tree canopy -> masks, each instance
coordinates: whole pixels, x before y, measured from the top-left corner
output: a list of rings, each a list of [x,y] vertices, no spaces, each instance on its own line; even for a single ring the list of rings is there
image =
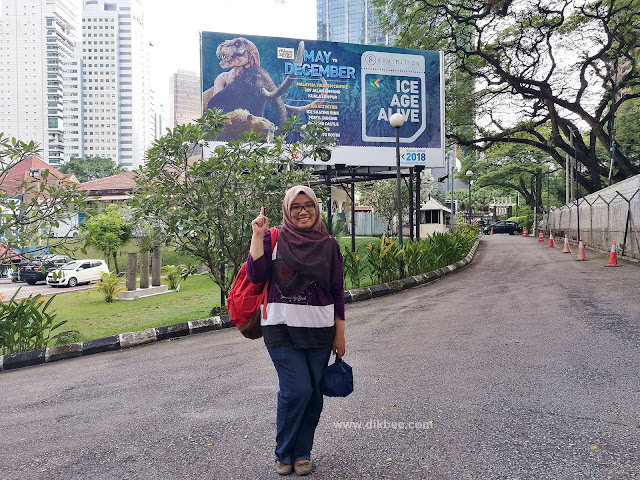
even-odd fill
[[[116,165],[112,159],[100,157],[91,157],[81,158],[73,157],[59,169],[61,172],[67,174],[74,174],[81,183],[106,177],[115,175],[126,170],[120,165]]]
[[[226,118],[220,110],[208,110],[195,124],[177,126],[156,142],[148,152],[148,161],[137,174],[134,195],[134,205],[156,230],[157,234],[166,235],[181,250],[199,259],[209,268],[213,280],[220,286],[224,299],[229,291],[236,273],[246,259],[252,233],[250,224],[263,206],[272,226],[280,224],[282,199],[287,188],[310,180],[311,173],[298,167],[299,160],[309,156],[318,158],[323,149],[332,144],[323,127],[313,122],[304,126],[296,116],[281,126],[281,133],[269,144],[264,143],[264,139],[252,131],[244,133],[242,139],[217,146],[206,158],[199,159],[196,154],[223,130]],[[297,136],[299,141],[290,141]]]
[[[83,211],[87,202],[85,193],[77,190],[76,185],[62,178],[58,178],[46,168],[38,176],[16,181],[10,172],[15,166],[29,157],[39,153],[39,145],[33,142],[24,142],[14,138],[9,138],[0,133],[0,262],[14,257],[14,251],[23,251],[26,247],[30,247],[30,253],[34,255],[41,253],[52,247],[66,248],[75,244],[72,239],[51,237],[50,232],[69,218],[69,212]]]
[[[118,249],[126,243],[131,238],[132,228],[130,224],[123,218],[122,207],[117,205],[109,204],[89,217],[81,226],[85,234],[85,246],[92,246],[101,251],[109,263],[112,258],[116,272],[119,273],[117,261],[117,255]]]
[[[640,43],[640,0],[395,0],[377,2],[381,7],[385,4],[388,30],[398,33],[397,46],[444,51],[448,62],[447,71],[455,86],[472,79],[475,88],[468,99],[448,99],[448,137],[463,146],[483,151],[498,143],[515,143],[542,151],[559,165],[565,166],[565,155],[575,155],[585,171],[577,179],[590,192],[600,189],[609,171],[608,152],[612,141],[610,123],[616,110],[624,111],[625,105],[640,96],[637,54]],[[617,181],[640,172],[640,161],[627,150],[615,148],[613,179]],[[475,124],[469,125],[471,103],[475,112]],[[549,129],[538,129],[547,124]]]

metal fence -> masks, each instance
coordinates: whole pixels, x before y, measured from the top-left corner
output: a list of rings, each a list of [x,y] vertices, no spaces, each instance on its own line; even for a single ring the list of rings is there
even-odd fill
[[[379,236],[386,232],[386,221],[374,213],[372,212],[355,212],[355,228],[357,236]],[[349,221],[349,231],[351,227],[351,223]]]
[[[600,250],[606,251],[610,249],[612,241],[616,241],[617,249],[620,254],[640,259],[640,174],[626,180],[579,199],[578,201],[550,211],[545,227],[556,235],[568,235],[571,240],[578,241],[578,222],[581,237],[587,246]]]

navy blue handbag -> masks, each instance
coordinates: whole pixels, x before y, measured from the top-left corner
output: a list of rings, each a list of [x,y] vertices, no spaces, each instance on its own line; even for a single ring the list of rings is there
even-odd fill
[[[336,357],[335,363],[325,368],[321,379],[320,390],[323,395],[331,397],[346,397],[354,391],[352,367],[341,359]]]

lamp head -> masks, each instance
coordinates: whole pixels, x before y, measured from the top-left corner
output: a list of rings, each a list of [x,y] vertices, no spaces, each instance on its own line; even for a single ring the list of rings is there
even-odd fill
[[[473,176],[474,173],[470,170],[469,169],[466,173],[466,176],[470,177]]]
[[[405,121],[404,120],[404,116],[400,113],[395,113],[389,118],[389,122],[393,128],[398,128],[402,127]]]

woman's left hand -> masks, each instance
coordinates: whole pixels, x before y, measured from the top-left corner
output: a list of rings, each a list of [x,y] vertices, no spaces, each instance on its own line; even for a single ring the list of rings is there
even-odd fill
[[[336,317],[336,331],[334,336],[333,347],[333,352],[339,359],[344,355],[346,350],[346,346],[344,326],[344,321]]]

